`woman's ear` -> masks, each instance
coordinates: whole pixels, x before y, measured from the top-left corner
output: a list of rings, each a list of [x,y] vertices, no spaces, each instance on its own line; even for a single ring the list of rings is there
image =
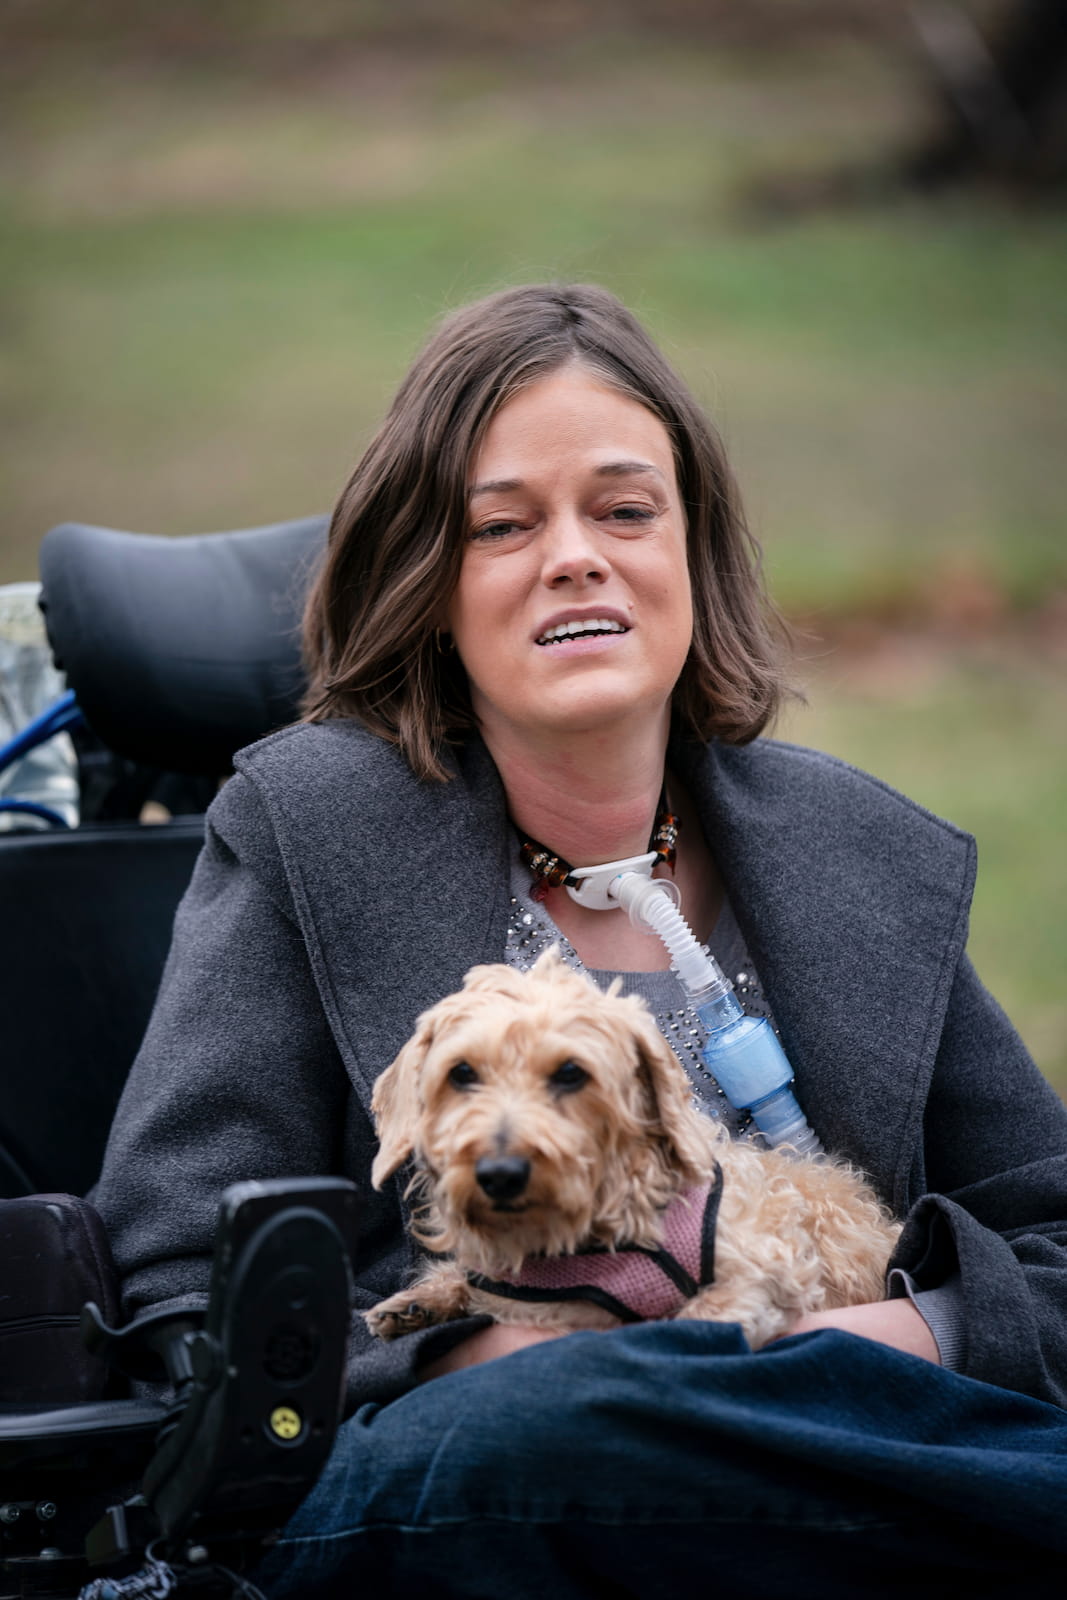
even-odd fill
[[[661,1137],[670,1148],[673,1166],[692,1181],[703,1181],[709,1170],[709,1132],[707,1120],[691,1103],[692,1091],[682,1066],[650,1017],[644,1016],[638,1019],[634,1031],[639,1057],[651,1096],[653,1115]]]
[[[372,1183],[377,1190],[416,1151],[422,1107],[420,1084],[421,1068],[433,1036],[433,1023],[428,1019],[420,1019],[416,1032],[376,1082],[371,1103],[381,1146],[370,1170]]]

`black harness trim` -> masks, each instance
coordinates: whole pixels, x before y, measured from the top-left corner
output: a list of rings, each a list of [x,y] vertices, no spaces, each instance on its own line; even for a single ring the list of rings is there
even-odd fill
[[[479,1274],[468,1274],[470,1284],[488,1293],[520,1301],[533,1302],[582,1300],[595,1303],[627,1323],[637,1323],[644,1320],[641,1316],[602,1288],[594,1285],[576,1285],[551,1289],[543,1289],[532,1286],[521,1286],[491,1280]]]
[[[715,1245],[718,1216],[723,1190],[723,1176],[721,1165],[716,1161],[703,1219],[700,1264],[701,1280],[700,1287],[708,1286],[714,1282],[715,1272]]]

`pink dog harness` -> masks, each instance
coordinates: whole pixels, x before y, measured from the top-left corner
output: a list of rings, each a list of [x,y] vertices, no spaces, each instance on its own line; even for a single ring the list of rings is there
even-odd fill
[[[597,1246],[569,1255],[554,1257],[528,1256],[519,1274],[496,1281],[471,1273],[470,1282],[482,1290],[516,1300],[531,1301],[589,1300],[628,1323],[668,1318],[714,1279],[714,1250],[716,1221],[722,1189],[722,1172],[718,1165],[712,1182],[681,1192],[664,1213],[663,1245],[657,1249],[625,1244],[612,1250]]]

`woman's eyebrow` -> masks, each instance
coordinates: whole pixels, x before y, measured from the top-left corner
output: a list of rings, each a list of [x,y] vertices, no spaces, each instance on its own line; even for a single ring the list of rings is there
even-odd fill
[[[478,484],[472,485],[468,492],[469,498],[490,493],[505,493],[520,490],[525,486],[523,480],[516,478],[485,481]]]
[[[625,460],[598,465],[594,470],[598,476],[617,477],[640,474],[651,474],[665,482],[664,475],[660,469],[651,463],[635,460]]]
[[[601,464],[592,469],[595,475],[603,477],[619,477],[646,474],[652,475],[665,482],[664,474],[653,464],[636,460],[624,460]],[[516,478],[483,481],[472,485],[468,492],[471,499],[479,495],[514,492],[525,488],[524,480]]]

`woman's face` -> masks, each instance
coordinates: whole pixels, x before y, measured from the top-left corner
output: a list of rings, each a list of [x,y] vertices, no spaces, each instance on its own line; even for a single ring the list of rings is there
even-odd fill
[[[501,408],[489,428],[470,475],[468,531],[459,581],[448,608],[447,624],[469,679],[473,707],[487,739],[603,731],[622,719],[646,718],[665,729],[673,690],[687,657],[692,633],[692,600],[686,548],[686,527],[668,434],[653,414],[574,364],[537,381]]]

